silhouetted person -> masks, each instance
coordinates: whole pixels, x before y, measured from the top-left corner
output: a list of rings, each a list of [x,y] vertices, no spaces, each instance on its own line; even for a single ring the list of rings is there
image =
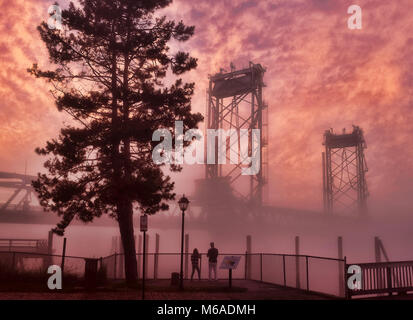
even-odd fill
[[[217,280],[217,264],[218,250],[214,247],[214,243],[212,241],[210,244],[211,248],[208,251],[207,256],[209,260],[209,280],[211,280],[211,274],[213,270],[214,272],[214,280]]]
[[[193,251],[193,254],[191,255],[192,269],[191,282],[193,279],[193,278],[195,271],[197,271],[199,280],[200,280],[200,272],[199,263],[200,255],[196,247]]]

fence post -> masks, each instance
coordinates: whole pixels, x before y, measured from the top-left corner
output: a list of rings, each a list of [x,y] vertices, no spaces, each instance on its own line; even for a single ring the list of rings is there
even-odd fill
[[[148,272],[149,258],[148,260],[149,254],[149,249],[148,251],[149,245],[149,238],[150,240],[149,234],[146,234],[145,247],[145,260],[146,258],[145,271],[146,276],[148,279]]]
[[[261,252],[260,257],[260,280],[262,283],[263,279],[263,255]]]
[[[296,288],[300,289],[301,288],[300,277],[300,240],[299,236],[296,236],[295,239],[295,243],[296,261]]]
[[[65,258],[66,250],[66,243],[67,239],[66,237],[64,238],[63,247],[62,258],[61,265],[62,277],[64,273],[64,271]]]
[[[246,241],[247,241],[246,246],[247,244],[247,260],[246,258],[247,264],[247,268],[246,279],[250,280],[251,278],[251,270],[252,272],[251,263],[252,243],[252,239],[250,235],[248,235]]]
[[[343,281],[342,280],[344,275],[343,274],[343,269],[341,265],[342,261],[338,261],[339,279],[339,295],[342,296],[345,294],[344,291]],[[338,259],[342,260],[343,258],[343,238],[340,236],[339,236],[337,241],[338,249]]]
[[[138,239],[138,254],[137,261],[138,275],[138,279],[139,279],[141,271],[141,266],[142,254],[142,236],[143,235],[139,234]]]
[[[285,258],[285,254],[283,254],[283,272],[284,282],[284,286],[286,286],[286,273]]]
[[[184,278],[187,279],[188,279],[188,274],[189,258],[189,254],[188,256],[189,250],[189,234],[186,234],[185,237],[185,274]]]
[[[118,279],[117,278],[117,254],[115,251],[114,258],[114,280]]]
[[[155,237],[155,248],[154,265],[154,279],[156,280],[158,277],[158,264],[159,246],[160,238],[159,234],[156,234]]]
[[[244,272],[245,274],[245,281],[247,278],[247,259],[248,253],[246,250],[245,255],[245,260],[244,258],[245,262]]]
[[[309,273],[308,260],[308,256],[306,256],[306,281],[307,291],[309,291]]]
[[[350,294],[347,282],[347,263],[346,256],[344,256],[344,279],[341,279],[344,281],[345,297],[346,299],[350,299]]]

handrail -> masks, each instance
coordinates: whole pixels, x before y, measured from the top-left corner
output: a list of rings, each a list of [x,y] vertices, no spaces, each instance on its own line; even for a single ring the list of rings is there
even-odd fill
[[[269,253],[247,253],[247,255],[252,255],[250,256],[258,255],[256,256],[265,255],[263,256],[268,255],[278,256],[295,257],[307,258],[320,259],[336,261],[344,262],[346,260],[344,259],[318,256],[308,255],[283,254]],[[150,255],[156,255],[154,254],[163,255],[179,255],[182,253],[178,252],[148,252],[145,254]],[[220,257],[221,255],[236,256],[245,256],[246,253],[219,253]],[[143,255],[143,252],[137,252],[134,254],[139,255]],[[198,253],[201,255],[207,255],[206,251],[205,253]],[[192,252],[188,252],[183,254],[192,254]],[[119,255],[124,255],[124,253],[116,253]],[[102,258],[106,258],[108,257],[104,257]]]
[[[361,267],[384,267],[394,265],[410,264],[413,265],[413,260],[407,260],[405,261],[397,261],[381,262],[363,263],[358,263],[354,264],[357,265]]]
[[[362,263],[352,264],[361,267],[361,287],[354,290],[348,289],[348,294],[349,296],[385,293],[413,291],[413,261],[396,261],[392,262]],[[351,274],[346,276],[347,278],[352,275]]]

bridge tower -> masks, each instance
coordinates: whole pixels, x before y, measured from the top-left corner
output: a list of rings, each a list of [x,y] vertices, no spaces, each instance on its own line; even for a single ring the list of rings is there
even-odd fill
[[[367,165],[365,158],[364,151],[367,147],[364,137],[362,129],[357,126],[353,126],[353,133],[345,133],[344,129],[342,134],[334,134],[332,129],[325,131],[324,138],[325,151],[322,155],[323,171],[323,189],[324,211],[328,214],[357,214],[361,217],[367,213],[367,203],[368,191],[366,179]]]
[[[264,187],[267,182],[267,168],[268,162],[267,157],[268,129],[267,120],[268,109],[263,100],[264,74],[266,70],[259,64],[254,64],[250,62],[249,67],[237,71],[231,63],[231,71],[227,73],[223,70],[219,73],[209,77],[209,88],[207,92],[206,129],[221,130],[234,133],[237,139],[232,139],[232,134],[225,137],[214,137],[215,141],[211,146],[208,134],[204,135],[208,141],[205,145],[205,155],[207,159],[208,147],[215,148],[215,161],[212,165],[205,161],[205,178],[202,182],[203,186],[202,190],[215,190],[220,196],[224,196],[226,203],[233,201],[257,208],[261,207],[265,197]],[[244,161],[246,154],[240,150],[247,150],[248,156],[257,155],[259,168],[258,174],[248,175],[242,175],[242,170],[251,166]],[[225,139],[226,149],[225,153],[226,163],[219,163],[218,154],[219,139]],[[239,162],[230,161],[232,152],[236,154]],[[246,136],[248,132],[248,146],[241,138],[241,134]],[[259,137],[253,135],[253,131],[259,131]],[[210,194],[208,204],[215,196]]]

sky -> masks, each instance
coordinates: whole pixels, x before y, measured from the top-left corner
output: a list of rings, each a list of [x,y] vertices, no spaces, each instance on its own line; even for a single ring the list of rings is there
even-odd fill
[[[184,44],[173,44],[172,49],[185,49],[198,59],[198,68],[184,77],[197,83],[193,102],[193,110],[204,113],[208,75],[218,72],[220,68],[229,69],[231,61],[238,69],[247,66],[250,60],[266,67],[264,97],[269,107],[269,192],[272,205],[319,210],[322,204],[322,179],[321,156],[324,131],[333,127],[337,133],[346,127],[349,132],[353,124],[358,125],[364,130],[367,143],[366,157],[369,170],[367,178],[370,194],[369,204],[373,212],[389,215],[412,209],[411,192],[413,188],[413,128],[412,124],[413,62],[413,19],[411,15],[413,4],[411,0],[386,1],[378,0],[308,0],[246,1],[210,0],[206,1],[176,0],[163,12],[170,17],[195,26],[195,36]],[[34,149],[57,135],[59,128],[69,119],[57,111],[46,84],[31,77],[25,70],[35,62],[41,67],[48,64],[47,52],[36,30],[37,25],[47,18],[47,8],[55,1],[33,0],[0,1],[0,171],[24,172],[26,161],[29,175],[41,171],[43,159],[34,153]],[[182,191],[203,175],[203,167],[185,167],[183,174],[177,177],[177,190]],[[362,8],[362,30],[350,30],[347,26],[348,15],[347,8],[354,3]]]

